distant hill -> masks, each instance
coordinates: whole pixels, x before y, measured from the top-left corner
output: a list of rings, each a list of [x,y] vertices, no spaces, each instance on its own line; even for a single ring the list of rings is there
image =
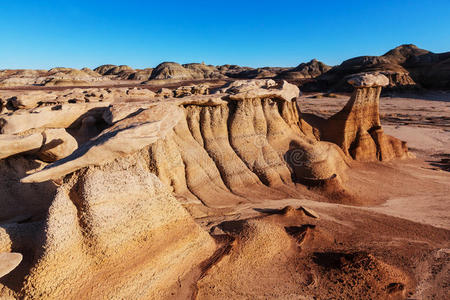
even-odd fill
[[[427,50],[421,49],[411,43],[394,48],[381,56],[362,56],[349,59],[339,65],[332,68],[312,81],[305,83],[302,87],[303,90],[324,90],[347,91],[352,89],[346,81],[346,77],[353,74],[364,72],[372,72],[377,71],[382,73],[388,77],[390,81],[388,88],[393,89],[417,89],[421,88],[432,89],[450,89],[450,52],[436,54]]]

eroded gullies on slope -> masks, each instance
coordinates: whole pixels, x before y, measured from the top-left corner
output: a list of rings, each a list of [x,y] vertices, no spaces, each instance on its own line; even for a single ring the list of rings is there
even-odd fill
[[[53,109],[30,111],[20,109],[2,116],[2,129],[20,142],[19,137],[28,137],[30,129],[38,131],[49,128],[74,126],[71,130],[102,122],[107,128],[77,148],[73,153],[49,165],[37,160],[35,154],[43,150],[33,145],[33,152],[18,150],[18,156],[7,158],[3,170],[24,176],[23,185],[36,190],[35,198],[47,208],[43,210],[30,210],[20,205],[2,217],[6,220],[32,212],[32,222],[9,222],[1,233],[1,251],[20,251],[31,258],[25,279],[11,277],[8,282],[21,296],[54,298],[87,295],[91,297],[166,297],[182,277],[211,257],[217,249],[213,239],[197,225],[181,204],[197,217],[220,213],[241,204],[290,197],[301,197],[311,192],[304,186],[315,186],[340,198],[348,198],[345,188],[345,173],[351,162],[347,146],[353,135],[343,143],[321,142],[316,130],[303,120],[295,101],[299,92],[296,86],[283,82],[277,83],[271,80],[255,81],[236,81],[209,95],[192,95],[184,97],[153,98],[149,101],[105,104],[96,104],[93,110],[75,103],[61,104],[74,106],[56,119],[45,118]],[[288,209],[282,214],[243,222],[233,237],[237,244],[225,252],[236,268],[242,268],[249,279],[268,275],[266,264],[273,259],[277,261],[274,273],[290,280],[284,287],[269,278],[265,281],[270,285],[277,284],[279,296],[291,289],[301,295],[315,280],[311,272],[291,274],[295,269],[282,267],[292,260],[297,261],[298,246],[307,245],[310,237],[315,231],[315,219],[301,210]],[[19,184],[16,188],[3,187],[5,197],[19,201],[24,195]],[[11,166],[7,163],[22,156],[38,165]],[[209,265],[208,275],[223,264],[224,258]],[[203,294],[202,284],[207,284],[209,276],[204,274],[199,286],[199,297]],[[23,128],[18,119],[34,120],[28,124],[37,128]],[[360,101],[361,106],[379,101],[375,93],[368,101]],[[50,194],[43,186],[49,184],[53,185]],[[27,176],[23,175],[30,170],[37,171]],[[293,288],[299,281],[305,285]],[[328,239],[326,231],[320,238]],[[87,123],[87,117],[96,121]],[[344,127],[343,132],[352,132]]]

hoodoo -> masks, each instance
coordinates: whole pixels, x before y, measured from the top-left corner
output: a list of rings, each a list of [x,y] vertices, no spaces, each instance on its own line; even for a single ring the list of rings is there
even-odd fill
[[[389,160],[396,157],[401,158],[407,156],[407,150],[406,143],[384,133],[381,125],[379,111],[379,99],[382,87],[387,85],[389,81],[387,77],[381,74],[373,73],[365,73],[352,76],[348,79],[348,83],[355,87],[353,93],[350,99],[343,109],[328,119],[321,128],[321,138],[339,145],[346,155],[350,156],[356,160],[368,161],[379,160]]]

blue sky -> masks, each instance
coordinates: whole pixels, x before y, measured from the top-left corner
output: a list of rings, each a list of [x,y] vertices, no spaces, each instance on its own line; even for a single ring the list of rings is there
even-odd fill
[[[413,1],[312,1],[278,1],[274,0],[242,1],[169,1],[122,1],[14,0],[0,0],[0,68],[48,68],[60,66],[81,68],[85,66],[93,68],[102,64],[126,64],[136,68],[152,67],[163,61],[174,61],[182,63],[203,61],[208,64],[235,64],[251,66],[292,66],[316,58],[330,65],[338,64],[351,57],[363,55],[380,55],[400,44],[411,43],[434,52],[450,52],[450,1],[429,0]]]

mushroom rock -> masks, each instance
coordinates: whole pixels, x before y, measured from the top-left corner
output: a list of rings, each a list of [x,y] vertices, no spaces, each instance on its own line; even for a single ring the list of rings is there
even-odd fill
[[[383,160],[389,160],[397,157],[400,158],[406,157],[408,153],[406,143],[388,135],[384,134],[380,121],[379,110],[379,99],[382,87],[389,84],[389,79],[385,76],[379,73],[363,73],[349,77],[347,82],[353,86],[354,90],[350,99],[343,109],[328,119],[321,127],[321,139],[332,142],[340,146],[346,155],[350,156],[356,160],[366,161]]]

